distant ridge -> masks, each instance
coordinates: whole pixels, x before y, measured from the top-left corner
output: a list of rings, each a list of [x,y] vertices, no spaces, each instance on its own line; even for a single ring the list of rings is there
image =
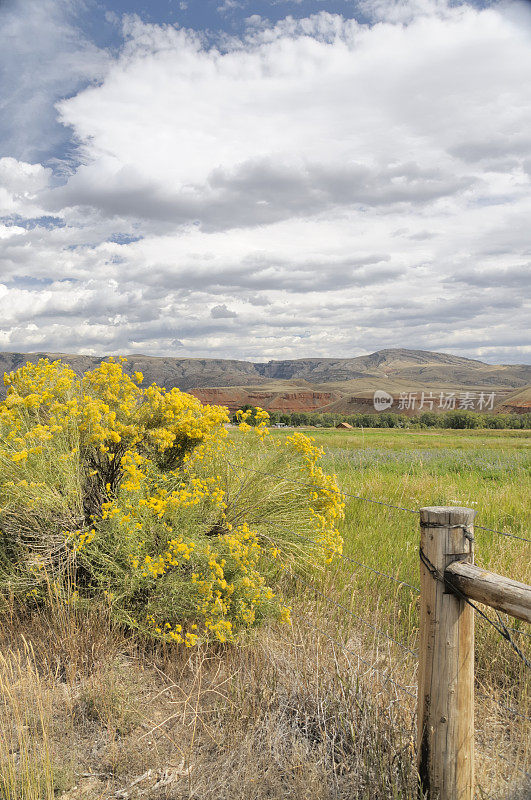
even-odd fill
[[[288,360],[272,360],[264,363],[230,359],[179,358],[127,355],[126,372],[142,371],[146,385],[155,382],[169,389],[175,387],[192,392],[206,402],[239,405],[247,402],[247,395],[259,393],[264,408],[271,407],[271,401],[287,410],[303,410],[305,406],[340,411],[367,410],[367,402],[377,388],[393,394],[410,391],[464,390],[496,392],[496,406],[500,406],[511,398],[515,407],[528,405],[530,400],[531,366],[523,364],[509,365],[490,365],[477,360],[444,353],[399,348],[381,350],[370,354],[351,358],[308,358]],[[28,361],[35,362],[40,358],[61,359],[81,375],[98,364],[106,357],[46,352],[34,353],[0,353],[0,369],[3,373],[17,369]],[[228,386],[238,391],[227,393]],[[205,389],[221,391],[201,392]]]

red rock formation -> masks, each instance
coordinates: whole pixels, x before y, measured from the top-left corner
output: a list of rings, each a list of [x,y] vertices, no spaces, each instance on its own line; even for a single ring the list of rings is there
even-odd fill
[[[520,402],[517,404],[508,403],[502,405],[499,410],[503,413],[508,413],[525,414],[531,412],[531,402]]]
[[[202,388],[192,389],[188,392],[198,398],[201,402],[206,404],[227,406],[231,412],[236,410],[246,404],[261,407],[269,411],[283,411],[290,412],[299,411],[310,412],[319,410],[338,399],[338,395],[331,392],[301,391],[269,391],[227,387],[219,388]]]

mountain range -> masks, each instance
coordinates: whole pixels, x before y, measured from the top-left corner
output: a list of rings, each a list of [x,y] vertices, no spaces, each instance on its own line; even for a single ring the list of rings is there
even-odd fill
[[[439,396],[443,394],[494,395],[493,409],[522,411],[531,409],[531,366],[523,364],[495,365],[446,353],[404,349],[384,349],[371,354],[349,358],[313,358],[260,362],[226,359],[200,359],[128,355],[125,367],[127,372],[142,371],[145,385],[155,382],[169,389],[175,387],[191,392],[204,402],[224,404],[234,409],[248,402],[272,410],[314,410],[348,413],[373,410],[372,400],[375,390],[387,391],[396,401],[391,410],[398,410],[399,393]],[[18,368],[28,361],[35,362],[40,358],[59,359],[67,363],[79,374],[95,367],[103,357],[85,355],[43,352],[39,353],[0,353],[0,371],[9,372]]]

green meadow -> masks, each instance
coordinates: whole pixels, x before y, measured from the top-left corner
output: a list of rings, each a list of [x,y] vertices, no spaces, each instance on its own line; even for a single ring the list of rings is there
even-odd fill
[[[477,510],[475,524],[530,538],[531,431],[444,430],[430,431],[413,431],[397,429],[375,429],[344,431],[329,429],[305,431],[325,450],[324,461],[327,470],[336,474],[342,489],[347,493],[415,510],[425,505],[464,506]],[[418,580],[418,556],[419,528],[417,515],[346,496],[346,511],[342,531],[345,541],[345,552],[372,566],[414,583]],[[475,536],[476,562],[528,583],[531,579],[530,549],[526,543],[478,529]]]
[[[527,431],[447,430],[415,431],[396,429],[376,429],[344,431],[335,429],[309,429],[304,432],[324,449],[324,463],[327,471],[335,473],[345,496],[345,518],[341,525],[345,555],[364,565],[336,559],[331,569],[323,578],[322,589],[330,597],[412,649],[416,649],[418,634],[418,594],[407,586],[398,584],[396,579],[419,587],[419,514],[365,501],[372,500],[417,511],[422,506],[465,506],[476,510],[475,524],[530,539],[530,521],[531,433]],[[478,617],[476,628],[477,680],[505,702],[527,707],[527,685],[520,659],[491,626]],[[531,584],[531,544],[477,528],[475,532],[475,562],[489,570]],[[387,644],[390,657],[403,656],[403,651],[361,621],[354,631],[357,639],[378,652]],[[506,617],[505,622],[512,627],[515,641],[526,649],[531,631],[525,623]],[[341,609],[321,600],[328,607],[327,617],[340,627],[356,623]],[[403,674],[414,675],[414,661],[409,657],[397,669]],[[377,574],[368,567],[393,577],[395,581]],[[494,618],[493,610],[484,609]]]

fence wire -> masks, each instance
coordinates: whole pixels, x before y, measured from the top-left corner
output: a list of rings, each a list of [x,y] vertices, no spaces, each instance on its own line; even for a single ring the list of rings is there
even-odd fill
[[[348,492],[338,488],[327,488],[327,491],[334,492],[343,496],[369,503],[378,505],[415,514],[419,514],[419,509],[413,509],[366,497],[362,495]],[[306,488],[321,489],[324,487],[306,481],[289,478],[285,476],[246,466],[246,470],[282,481],[305,486]],[[501,536],[513,538],[527,543],[531,543],[531,539],[511,533],[498,530],[475,524],[473,528],[495,533]],[[227,460],[227,464],[234,470],[238,468]]]
[[[327,638],[343,651],[353,656],[368,667],[369,671],[379,675],[385,683],[390,683],[408,696],[416,700],[416,695],[407,688],[384,673],[378,668],[362,657],[355,651],[347,647],[334,637],[321,628],[317,627],[314,623],[306,621],[301,615],[297,615],[297,619],[301,620],[305,626]],[[405,710],[411,711],[410,708]]]
[[[523,664],[529,669],[531,669],[531,663],[519,647],[513,640],[505,624],[498,613],[499,625],[493,620],[462,592],[446,578],[445,574],[435,567],[429,559],[421,547],[419,549],[420,559],[433,578],[444,583],[465,602],[469,605],[500,634],[501,637],[510,644],[519,657]]]
[[[316,541],[308,537],[301,534],[292,532],[296,537],[313,543],[333,553],[338,557],[347,562],[364,568],[374,573],[379,576],[387,578],[396,583],[401,587],[406,587],[420,594],[420,589],[417,587],[403,580],[378,570],[368,565],[342,553],[338,553],[334,548]]]
[[[512,538],[529,543],[531,543],[531,539],[526,538],[518,535],[507,532],[500,531],[479,525],[474,525],[474,528],[498,534],[502,536]]]
[[[302,583],[317,594],[328,603],[341,609],[354,619],[360,622],[370,628],[379,635],[384,637],[389,641],[397,645],[405,651],[418,658],[418,653],[391,636],[385,631],[369,622],[359,615],[354,613],[345,605],[328,596],[311,582],[306,580],[297,573],[290,570],[290,576]]]
[[[313,543],[331,551],[338,557],[349,563],[362,567],[378,575],[386,578],[397,583],[401,587],[405,587],[411,589],[420,595],[420,589],[412,584],[380,571],[368,565],[342,553],[338,553],[332,548],[298,533],[293,533],[296,537]],[[500,620],[501,623],[507,631],[531,638],[531,633],[509,625]]]
[[[531,668],[531,664],[520,648],[513,640],[510,631],[529,636],[526,632],[507,626],[498,614],[499,625],[492,620],[480,609],[462,593],[452,587],[469,605],[497,630],[501,637],[509,643],[527,668]],[[327,491],[332,491],[347,497],[411,513],[418,513],[418,510],[411,509],[364,497],[358,494],[350,493],[334,488],[328,488]],[[376,574],[380,575],[420,593],[420,588],[382,572],[359,561],[343,554],[335,553],[344,560],[369,570]],[[251,472],[295,484],[303,485],[308,488],[323,489],[318,485],[253,468],[248,468]],[[475,524],[474,529],[479,529],[531,543],[531,539],[477,525]],[[424,553],[420,550],[421,559],[433,576],[447,582],[443,575],[439,576],[438,570],[428,560]],[[411,651],[401,643],[381,631],[386,637],[405,649]],[[299,534],[294,534],[316,544],[321,544]],[[238,468],[228,461],[228,465],[234,470]],[[325,549],[333,550],[334,549],[324,545],[320,545]],[[348,613],[354,616],[350,610],[343,606]],[[342,607],[337,601],[330,601],[338,605]],[[358,618],[366,624],[372,625],[366,621]]]
[[[511,632],[531,638],[528,632],[506,625],[498,613],[498,624],[493,620],[457,589],[452,586],[453,590],[492,626],[513,649],[526,667],[531,669],[531,663],[511,636]],[[354,613],[346,606],[326,595],[317,587],[290,570],[291,576],[302,582],[329,603],[343,610],[352,617],[411,654],[417,656],[416,652],[392,637],[386,632]],[[306,622],[304,623],[324,636],[345,652],[356,657],[362,663],[369,667],[370,671],[377,673],[386,682],[390,683],[412,698],[417,697],[405,687],[383,673],[354,651],[350,649],[325,631]],[[401,586],[406,587],[420,594],[419,588],[344,554],[335,552],[330,547],[295,532],[298,538],[304,539],[331,551],[345,561],[368,570],[377,575],[387,578]],[[419,510],[369,498],[359,494],[347,492],[338,488],[327,488],[327,491],[332,491],[343,496],[364,502],[409,513],[418,514]],[[246,470],[285,482],[301,485],[311,489],[320,490],[324,488],[312,483],[246,466]],[[525,537],[476,524],[474,528],[531,544],[531,539]],[[447,582],[443,575],[429,561],[421,549],[420,552],[421,559],[434,578]],[[531,718],[508,705],[495,701],[502,710],[530,722]],[[236,472],[237,467],[229,462],[226,463]]]
[[[377,674],[383,682],[383,684],[389,683],[396,688],[409,697],[417,701],[417,695],[409,689],[383,672],[361,656],[355,651],[345,645],[326,631],[303,618],[301,614],[297,614],[297,620],[313,631],[315,631],[329,640],[338,648],[344,652],[356,658],[362,663],[368,667],[369,672]],[[531,717],[525,715],[513,708],[496,701],[496,704],[503,710],[525,720],[531,721]],[[531,777],[531,773],[521,768],[516,766],[515,769],[528,778]],[[400,703],[400,707],[409,713],[416,714],[416,710],[407,707]],[[480,692],[480,697],[491,701],[492,697]],[[496,754],[503,760],[512,764],[510,760],[500,754]],[[481,754],[487,756],[490,760],[495,760],[495,758],[484,752]]]
[[[330,487],[326,487],[326,491],[328,491],[348,497],[364,501],[370,503],[412,513],[418,513],[416,510],[365,497],[361,495],[347,492],[338,488]],[[298,480],[294,478],[288,478],[285,476],[246,466],[246,470],[282,481],[305,486],[307,488],[311,488],[322,491],[323,487],[304,480]],[[238,468],[229,461],[226,462],[233,470]]]

